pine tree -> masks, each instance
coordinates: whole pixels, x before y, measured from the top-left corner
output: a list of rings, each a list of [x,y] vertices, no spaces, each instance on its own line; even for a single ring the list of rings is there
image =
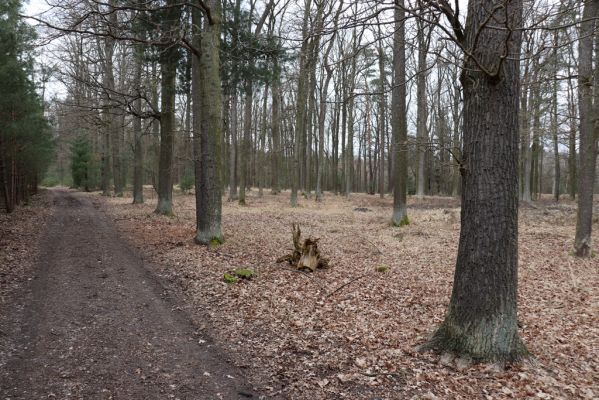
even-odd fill
[[[21,0],[8,0],[0,3],[0,198],[7,212],[12,211],[16,205],[28,199],[29,195],[35,192],[40,176],[52,159],[53,144],[48,124],[43,115],[43,107],[30,78],[33,69],[32,56],[29,44],[34,38],[33,30],[19,16]]]

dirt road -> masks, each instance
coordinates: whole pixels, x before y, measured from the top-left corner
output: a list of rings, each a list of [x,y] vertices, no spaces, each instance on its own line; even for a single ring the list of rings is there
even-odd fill
[[[226,355],[192,324],[181,303],[162,286],[145,268],[143,262],[118,236],[110,220],[86,198],[64,190],[53,190],[52,194],[56,210],[42,236],[43,243],[33,278],[16,299],[10,300],[4,309],[0,331],[0,350],[6,362],[0,373],[0,399],[13,399],[229,399],[258,398],[251,391],[238,370],[225,361]]]

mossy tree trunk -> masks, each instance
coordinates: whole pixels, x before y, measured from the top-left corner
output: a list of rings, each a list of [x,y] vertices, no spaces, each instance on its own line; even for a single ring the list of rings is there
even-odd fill
[[[462,176],[463,186],[462,197],[461,228],[453,289],[448,310],[443,323],[424,347],[449,352],[478,361],[518,361],[529,354],[518,334],[517,314],[518,218],[518,143],[519,59],[521,39],[522,1],[516,0],[506,3],[493,0],[469,2],[467,19],[462,44],[472,56],[466,59],[461,79],[464,87],[464,140]],[[500,21],[502,29],[496,29],[485,23],[489,19]]]

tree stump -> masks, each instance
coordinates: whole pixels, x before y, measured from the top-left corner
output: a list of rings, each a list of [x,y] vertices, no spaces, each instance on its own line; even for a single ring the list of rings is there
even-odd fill
[[[286,261],[291,265],[296,267],[298,270],[302,270],[306,269],[312,272],[319,268],[328,268],[328,259],[322,258],[318,246],[319,238],[308,237],[301,243],[301,231],[299,225],[293,223],[292,228],[292,234],[294,249],[292,253],[279,258],[276,262],[280,263]]]

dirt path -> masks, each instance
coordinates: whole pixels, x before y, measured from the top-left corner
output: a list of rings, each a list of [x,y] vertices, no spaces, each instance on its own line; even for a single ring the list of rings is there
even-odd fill
[[[34,278],[17,299],[6,305],[0,328],[0,349],[7,360],[0,373],[0,399],[35,399],[49,398],[66,399],[234,399],[253,397],[239,371],[224,361],[226,355],[217,349],[208,337],[190,322],[189,316],[182,311],[183,306],[146,270],[141,259],[122,242],[108,218],[94,207],[90,200],[64,190],[54,190],[52,194],[56,210],[46,229]]]

